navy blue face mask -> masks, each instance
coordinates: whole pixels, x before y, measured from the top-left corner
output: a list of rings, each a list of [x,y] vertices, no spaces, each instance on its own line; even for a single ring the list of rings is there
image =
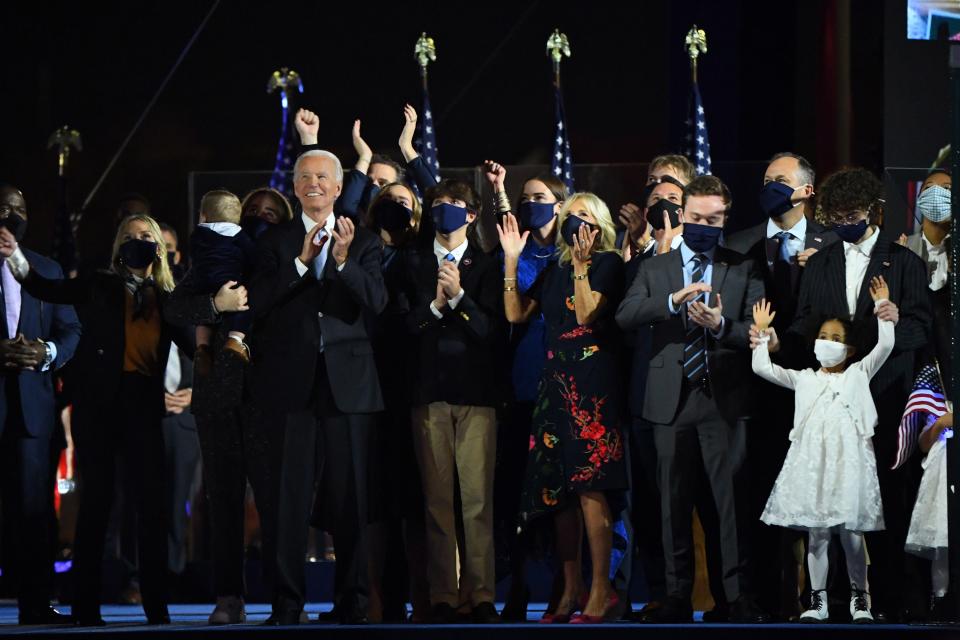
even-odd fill
[[[538,229],[549,223],[555,217],[555,203],[541,203],[528,201],[520,204],[518,210],[521,227],[525,229]]]
[[[409,227],[413,212],[402,204],[388,198],[384,197],[377,202],[371,212],[374,220],[378,226],[390,233],[395,233],[400,232]]]
[[[768,217],[774,218],[779,217],[791,209],[795,206],[791,199],[795,191],[794,187],[775,181],[771,181],[764,185],[761,190],[759,196],[759,205],[764,214]]]
[[[862,238],[866,231],[869,223],[865,219],[853,224],[843,224],[834,226],[833,230],[841,240],[852,244],[857,242]]]
[[[590,223],[576,216],[571,214],[565,220],[561,228],[561,236],[568,246],[574,247],[574,241],[579,232],[580,226],[586,225],[590,231],[597,229],[598,225]]]
[[[709,251],[717,246],[723,228],[706,225],[691,223],[684,223],[682,236],[685,244],[696,253],[704,253]]]
[[[118,254],[121,260],[122,264],[130,268],[139,269],[145,268],[157,259],[157,248],[158,246],[156,242],[137,239],[130,239],[121,244],[118,249]]]
[[[461,207],[447,203],[442,203],[432,207],[431,212],[436,229],[442,234],[448,234],[453,232],[466,225],[466,220],[468,211],[465,207]]]

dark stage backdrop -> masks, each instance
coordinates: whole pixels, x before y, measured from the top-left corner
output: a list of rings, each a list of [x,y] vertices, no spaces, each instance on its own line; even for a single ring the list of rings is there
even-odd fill
[[[223,2],[90,206],[82,235],[87,247],[108,242],[117,196],[135,190],[151,198],[155,215],[185,230],[190,211],[187,176],[190,172],[271,170],[278,132],[279,98],[264,91],[269,73],[283,65],[298,70],[306,87],[301,103],[320,113],[322,141],[350,166],[354,159],[349,133],[354,118],[362,118],[364,135],[376,151],[396,152],[404,101],[417,101],[417,70],[411,50],[421,30],[436,38],[439,60],[429,68],[441,166],[468,168],[489,157],[512,166],[547,163],[553,134],[553,97],[545,41],[555,26],[569,35],[574,56],[563,64],[563,80],[574,163],[633,165],[678,148],[690,81],[682,37],[694,21],[708,32],[709,51],[701,64],[700,85],[705,105],[716,173],[736,184],[734,195],[743,222],[758,216],[753,204],[761,176],[722,175],[731,167],[759,167],[774,152],[792,148],[816,161],[821,174],[846,159],[879,171],[885,166],[883,111],[885,13],[880,3],[869,1],[744,2],[707,0],[570,3],[306,3],[283,0],[275,2]],[[73,158],[71,193],[75,205],[83,200],[212,3],[146,1],[138,3],[3,3],[0,13],[0,178],[23,188],[32,213],[27,243],[43,251],[49,250],[56,199],[55,155],[45,148],[49,133],[66,122],[82,132],[85,150]],[[835,39],[849,44],[852,128],[836,131],[836,85]],[[627,184],[604,194],[613,210],[642,185]],[[838,159],[836,137],[847,140],[848,157]],[[849,19],[836,22],[836,5],[849,7]]]

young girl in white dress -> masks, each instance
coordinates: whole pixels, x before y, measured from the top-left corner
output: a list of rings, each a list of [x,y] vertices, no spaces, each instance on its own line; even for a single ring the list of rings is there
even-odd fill
[[[931,559],[932,606],[931,613],[934,620],[944,619],[944,598],[948,585],[948,572],[947,479],[946,439],[952,436],[953,412],[938,417],[930,415],[928,422],[919,437],[919,447],[926,455],[923,464],[923,473],[906,540],[905,548],[908,553]]]
[[[882,278],[873,278],[870,289],[878,319],[878,343],[861,361],[847,365],[855,353],[848,320],[830,319],[822,323],[814,351],[822,368],[799,371],[784,369],[772,363],[767,349],[776,346],[776,332],[770,328],[770,304],[763,300],[754,307],[754,321],[760,339],[753,341],[753,371],[765,379],[796,391],[794,425],[789,435],[791,445],[760,520],[766,524],[809,530],[808,561],[812,593],[810,608],[801,615],[801,622],[825,622],[829,616],[825,590],[829,566],[827,553],[831,536],[838,533],[845,553],[851,588],[850,613],[854,623],[872,622],[867,593],[867,568],[863,532],[884,529],[882,505],[872,440],[878,415],[869,390],[870,379],[885,362],[894,345],[894,321],[898,310],[888,299],[888,290]]]

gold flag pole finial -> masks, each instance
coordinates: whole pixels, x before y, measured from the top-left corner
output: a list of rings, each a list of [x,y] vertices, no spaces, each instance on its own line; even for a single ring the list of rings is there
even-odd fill
[[[427,69],[428,63],[436,61],[436,46],[433,38],[427,36],[425,32],[423,32],[416,42],[414,53],[418,64],[421,70],[421,75],[426,83]]]
[[[685,48],[690,59],[692,78],[695,84],[697,80],[697,60],[700,55],[707,53],[707,41],[705,31],[699,28],[694,24],[685,37]]]
[[[556,28],[553,33],[549,36],[547,43],[547,55],[550,56],[553,62],[553,67],[555,79],[555,83],[559,86],[560,70],[560,63],[563,57],[571,58],[571,50],[567,36]]]
[[[267,90],[268,94],[273,93],[278,90],[282,92],[287,92],[294,88],[302,93],[303,89],[301,78],[297,72],[286,67],[282,67],[281,69],[274,71],[268,79]]]
[[[58,176],[64,176],[71,148],[75,148],[78,151],[82,151],[82,140],[79,132],[66,125],[64,125],[52,133],[48,140],[48,148],[58,147]]]

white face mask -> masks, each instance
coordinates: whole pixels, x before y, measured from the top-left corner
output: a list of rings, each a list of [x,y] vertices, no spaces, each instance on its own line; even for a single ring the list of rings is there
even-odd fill
[[[827,340],[817,339],[814,347],[814,351],[817,358],[822,367],[827,368],[837,366],[846,360],[849,348],[845,344]]]
[[[916,207],[917,211],[924,217],[935,223],[945,221],[951,217],[951,192],[944,187],[939,185],[933,185],[924,190],[917,198]]]

